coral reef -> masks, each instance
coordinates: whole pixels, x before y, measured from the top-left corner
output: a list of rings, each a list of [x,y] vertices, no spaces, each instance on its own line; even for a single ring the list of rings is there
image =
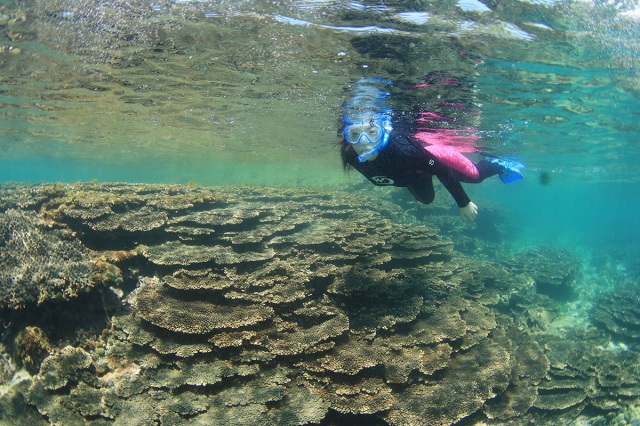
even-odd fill
[[[619,410],[638,398],[640,379],[640,372],[637,367],[640,362],[640,353],[627,348],[609,344],[611,337],[592,330],[585,331],[571,331],[562,336],[549,335],[541,339],[546,349],[550,364],[545,380],[539,384],[539,393],[534,407],[547,410],[563,410],[568,413],[572,412],[576,415],[581,412],[586,405],[596,409],[606,411]]]
[[[34,302],[41,303],[49,299],[68,299],[75,296],[84,289],[93,285],[93,279],[98,270],[97,266],[89,259],[89,252],[77,238],[68,230],[58,228],[37,216],[35,212],[19,210],[11,208],[0,213],[0,307],[18,308]]]
[[[39,371],[41,363],[50,353],[52,348],[48,338],[42,329],[32,326],[27,326],[18,333],[14,343],[15,351],[15,356],[30,373],[34,374]]]
[[[0,397],[0,410],[42,424],[161,424],[304,425],[364,418],[393,425],[447,425],[459,422],[558,424],[579,416],[586,408],[608,412],[620,411],[640,395],[640,378],[633,367],[640,361],[636,352],[621,353],[606,346],[608,329],[563,336],[550,333],[545,323],[526,331],[524,319],[538,303],[553,311],[558,302],[536,292],[541,284],[571,287],[577,272],[571,258],[545,249],[499,263],[469,259],[459,254],[431,228],[395,220],[394,207],[337,193],[277,188],[215,188],[87,183],[68,185],[5,185],[0,191],[0,213],[29,218],[25,228],[57,230],[83,251],[78,261],[92,259],[94,282],[120,286],[122,305],[112,313],[103,335],[47,342],[45,353],[32,349],[32,376]],[[2,311],[4,322],[18,321],[10,309]],[[614,299],[603,299],[601,309],[609,313]],[[38,309],[47,304],[33,297],[29,302]],[[37,336],[36,328],[24,328],[26,336]]]
[[[581,267],[579,262],[569,251],[553,247],[542,247],[517,254],[504,262],[512,271],[530,275],[534,280],[538,292],[560,301],[565,301],[575,298],[576,295],[574,286],[581,273]]]
[[[600,424],[607,424],[613,426],[634,426],[640,424],[640,403],[636,403],[626,407],[622,410],[614,415],[608,416],[608,418],[603,420]]]
[[[595,304],[592,314],[594,322],[619,339],[629,344],[637,342],[640,337],[640,307],[638,303],[640,295],[636,285],[618,288],[599,297]]]

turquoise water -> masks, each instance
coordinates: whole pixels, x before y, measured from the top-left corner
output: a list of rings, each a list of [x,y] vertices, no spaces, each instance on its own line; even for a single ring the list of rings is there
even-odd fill
[[[217,0],[0,0],[0,190],[8,200],[0,200],[0,246],[11,307],[0,308],[0,423],[12,416],[52,424],[70,411],[82,422],[130,422],[126,406],[144,418],[139,423],[176,424],[219,421],[235,412],[250,425],[267,412],[287,421],[258,424],[429,424],[424,415],[469,408],[464,397],[476,404],[468,413],[447,418],[455,424],[638,424],[638,282],[640,278],[640,141],[640,6],[637,1],[561,0]],[[424,110],[449,116],[449,127],[470,129],[478,152],[524,163],[524,179],[506,185],[494,177],[478,185],[463,185],[480,212],[475,225],[462,223],[455,202],[439,184],[433,205],[418,204],[406,189],[374,187],[355,171],[343,171],[338,147],[343,103],[354,80],[376,76],[390,80],[388,101],[397,115]],[[67,295],[47,290],[82,274],[84,262],[101,269]],[[259,381],[224,373],[235,362],[263,367]],[[461,84],[415,88],[430,72]],[[245,402],[273,374],[274,394],[254,395],[259,403]],[[305,380],[335,362],[331,375],[306,389]],[[305,420],[294,416],[318,405],[318,393],[332,402]],[[3,182],[79,182],[99,183],[26,187]],[[85,367],[65,369],[70,352],[84,354]],[[267,310],[275,316],[259,326],[232,317],[258,317]],[[28,360],[34,355],[33,379],[11,360]],[[189,334],[210,320],[219,322],[209,334]],[[105,185],[99,182],[162,183],[184,186]],[[201,383],[189,373],[193,363],[206,377]],[[342,411],[340,398],[363,399]],[[276,341],[273,358],[260,348]]]
[[[506,1],[364,2],[304,1],[252,2],[157,1],[81,3],[70,1],[42,1],[35,3],[4,1],[0,4],[0,181],[40,182],[89,180],[108,181],[221,184],[294,185],[347,189],[364,180],[355,173],[343,174],[334,145],[345,88],[354,77],[381,76],[395,81],[391,101],[396,109],[420,108],[434,101],[426,95],[414,95],[404,90],[429,71],[441,71],[470,83],[464,90],[437,93],[446,100],[471,102],[481,114],[459,118],[461,125],[475,125],[483,151],[520,160],[526,165],[525,180],[506,186],[496,181],[466,188],[476,204],[496,203],[509,212],[505,226],[516,229],[511,242],[514,250],[544,244],[562,245],[589,259],[611,257],[626,265],[638,250],[640,197],[637,168],[640,157],[638,113],[640,86],[638,73],[640,12],[635,2]],[[451,220],[458,220],[453,202]]]

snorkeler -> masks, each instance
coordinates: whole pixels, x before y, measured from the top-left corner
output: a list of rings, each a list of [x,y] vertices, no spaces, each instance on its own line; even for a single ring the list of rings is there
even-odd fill
[[[470,199],[460,183],[479,183],[496,174],[505,184],[522,178],[519,172],[520,164],[494,158],[486,159],[474,163],[453,147],[439,142],[444,138],[436,133],[440,130],[449,133],[449,129],[432,129],[431,134],[416,132],[415,128],[395,117],[385,101],[389,93],[379,88],[380,84],[391,84],[387,79],[361,79],[353,88],[351,98],[344,104],[344,127],[342,132],[341,153],[343,165],[346,170],[354,168],[375,185],[407,187],[418,201],[425,204],[431,203],[435,196],[432,177],[436,176],[452,196],[459,207],[462,219],[472,223],[478,215],[478,208]],[[430,145],[428,141],[437,142]]]

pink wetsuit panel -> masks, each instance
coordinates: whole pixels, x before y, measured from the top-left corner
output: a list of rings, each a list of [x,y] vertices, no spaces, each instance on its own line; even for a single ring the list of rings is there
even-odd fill
[[[439,145],[425,145],[424,148],[433,155],[445,164],[453,169],[470,177],[476,179],[479,177],[479,172],[474,163],[462,154],[454,149],[450,147]]]

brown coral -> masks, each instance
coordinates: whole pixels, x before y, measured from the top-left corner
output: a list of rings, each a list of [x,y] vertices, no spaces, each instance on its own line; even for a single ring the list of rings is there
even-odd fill
[[[21,329],[16,338],[14,344],[16,357],[25,367],[32,375],[38,371],[43,360],[48,356],[52,349],[51,343],[42,329],[38,327],[30,326]]]
[[[146,185],[73,184],[69,185],[6,188],[1,206],[25,221],[25,229],[45,226],[31,210],[40,207],[50,229],[64,229],[72,244],[91,245],[96,262],[115,262],[97,268],[102,275],[114,274],[109,283],[138,288],[127,299],[133,304],[111,318],[111,327],[104,335],[104,347],[93,345],[90,352],[70,346],[50,353],[24,392],[24,406],[34,408],[52,423],[78,424],[105,421],[117,423],[204,424],[217,423],[299,425],[320,422],[328,416],[362,416],[395,425],[450,424],[461,421],[510,422],[563,419],[585,409],[614,410],[638,395],[637,352],[628,351],[602,333],[557,338],[543,326],[522,330],[526,311],[531,319],[535,309],[560,312],[547,296],[532,294],[532,279],[571,289],[574,263],[569,257],[550,255],[548,250],[514,258],[503,264],[472,261],[455,253],[452,245],[427,227],[392,221],[394,207],[335,193],[278,188],[210,188]],[[628,315],[611,305],[621,301],[603,298],[598,310],[602,331],[621,337],[623,328],[633,328],[635,311]]]
[[[628,343],[635,341],[640,337],[640,309],[637,302],[640,293],[635,286],[627,288],[619,288],[614,291],[601,295],[597,300],[591,315],[593,319],[598,325],[614,335],[622,339]]]
[[[538,292],[554,299],[562,301],[572,299],[576,296],[574,287],[577,280],[581,275],[581,267],[579,261],[569,251],[553,247],[542,247],[517,254],[504,263],[516,273],[522,273],[530,275],[534,279],[536,286]]]
[[[218,304],[203,300],[198,300],[191,297],[183,298],[173,294],[169,291],[167,286],[153,279],[143,280],[143,284],[138,291],[136,297],[137,311],[140,317],[153,324],[172,331],[193,334],[205,334],[217,329],[236,328],[257,324],[271,318],[274,312],[272,308],[262,305],[231,305]]]
[[[52,299],[71,299],[85,289],[92,286],[94,276],[97,272],[97,267],[89,258],[89,250],[69,232],[63,229],[49,227],[35,213],[12,209],[0,213],[0,307],[16,308],[34,304],[39,304]]]

